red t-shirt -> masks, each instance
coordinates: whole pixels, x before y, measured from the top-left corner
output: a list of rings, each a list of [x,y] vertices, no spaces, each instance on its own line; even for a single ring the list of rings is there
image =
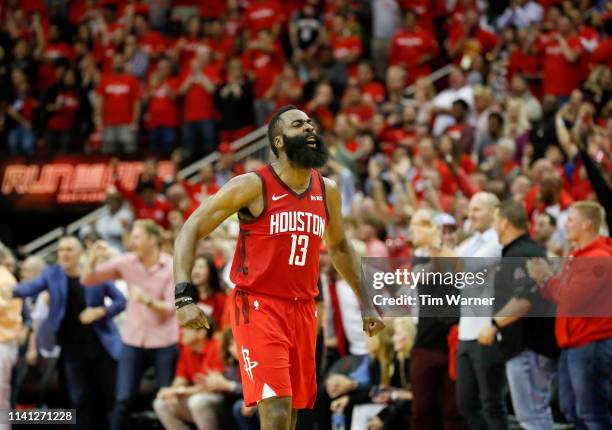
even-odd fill
[[[214,337],[205,341],[206,343],[200,353],[195,352],[189,345],[181,345],[175,375],[185,379],[193,383],[197,374],[206,375],[212,371],[223,372],[224,370],[219,343]]]
[[[179,123],[179,116],[176,95],[173,100],[169,94],[169,89],[174,92],[178,91],[179,83],[176,78],[168,78],[164,83],[159,85],[155,88],[151,88],[151,96],[148,105],[148,113],[147,124],[148,128],[154,128],[162,126],[169,127],[178,127]]]
[[[546,10],[552,5],[561,5],[563,2],[563,0],[538,0],[538,3]]]
[[[32,121],[34,111],[38,105],[38,101],[34,98],[28,95],[16,98],[12,103],[11,107],[21,115],[25,119],[30,122]]]
[[[189,206],[185,209],[181,211],[184,220],[186,220],[198,209],[199,205],[199,203],[189,196],[189,202],[190,202]]]
[[[183,104],[183,117],[184,121],[196,121],[213,119],[214,115],[214,93],[209,93],[201,84],[193,83],[184,95]],[[218,85],[220,81],[218,68],[214,65],[209,65],[204,68],[202,72],[214,85]],[[188,78],[191,73],[191,67],[185,69],[181,77],[181,85]]]
[[[306,112],[312,117],[316,117],[320,122],[324,130],[329,130],[333,129],[335,121],[335,117],[332,111],[328,107],[320,106],[313,110],[306,107]]]
[[[167,217],[169,213],[173,209],[168,202],[158,197],[155,198],[152,205],[146,205],[142,198],[135,192],[124,187],[121,181],[117,180],[113,183],[117,189],[126,199],[129,202],[133,209],[136,219],[150,219],[154,221],[162,227],[166,229],[169,227],[168,219]]]
[[[88,12],[87,6],[85,0],[72,0],[69,4],[68,17],[69,21],[74,25],[76,25],[85,17]]]
[[[343,62],[346,57],[353,55],[357,55],[357,59],[361,56],[363,51],[360,37],[356,35],[338,35],[332,34],[330,42],[335,58]],[[356,61],[349,64],[349,75],[354,76],[356,69]]]
[[[275,81],[277,76],[283,69],[284,58],[281,47],[275,44],[274,52],[269,52],[256,49],[251,50],[248,54],[249,62],[249,69],[253,71],[255,76],[254,93],[255,99],[263,99],[267,91],[271,88]]]
[[[599,35],[596,29],[590,26],[584,25],[579,28],[578,35],[582,49],[582,54],[579,59],[580,75],[581,81],[588,78],[590,71],[590,66],[592,62],[591,57],[599,42]]]
[[[386,91],[384,86],[379,82],[374,81],[361,86],[364,96],[369,98],[371,102],[378,104],[378,103],[382,103],[385,99]]]
[[[254,1],[245,11],[244,27],[251,32],[249,36],[253,39],[256,38],[258,30],[272,29],[277,22],[281,22],[283,17],[282,10],[277,1],[273,0],[268,0],[264,1]]]
[[[139,37],[139,45],[146,53],[156,55],[163,53],[167,47],[167,42],[165,37],[159,32],[151,30]]]
[[[56,131],[64,131],[74,127],[76,114],[80,106],[80,100],[75,90],[61,90],[57,95],[54,104],[59,104],[61,108],[51,113],[47,123],[47,128]]]
[[[46,46],[42,53],[42,60],[38,70],[38,80],[36,84],[39,89],[43,90],[48,88],[52,85],[56,83],[58,78],[57,73],[57,67],[54,62],[60,59],[65,59],[71,61],[74,57],[74,53],[71,46],[65,43],[54,43]]]
[[[102,40],[98,39],[94,41],[93,49],[92,53],[95,60],[101,67],[101,74],[110,74],[112,70],[112,57],[119,48],[111,43],[105,44]]]
[[[278,109],[286,105],[292,104],[301,107],[301,103],[299,101],[289,97],[289,96],[282,91],[281,91],[276,95],[275,102],[275,108]],[[292,89],[303,88],[303,82],[297,78],[290,82],[289,87]]]
[[[396,147],[402,142],[406,145],[414,145],[416,142],[416,132],[412,130],[408,130],[403,127],[392,127],[387,124],[385,124],[379,135],[379,141],[381,142],[382,150],[386,155],[391,156]]]
[[[108,74],[101,77],[96,93],[103,97],[103,125],[108,126],[128,125],[134,120],[133,116],[134,112],[134,103],[139,101],[141,97],[141,93],[140,84],[135,76],[127,74]]]
[[[601,41],[591,56],[591,63],[594,65],[603,64],[612,69],[612,38],[607,38]]]
[[[197,202],[201,202],[205,198],[215,193],[220,189],[216,182],[208,184],[197,183],[193,183],[188,181],[183,181],[183,185],[189,195],[193,200]]]
[[[362,123],[370,121],[374,116],[375,112],[373,106],[363,103],[358,106],[350,106],[344,107],[341,111],[341,113],[347,115],[351,119],[358,123]]]
[[[442,161],[438,160],[436,164],[436,170],[438,171],[440,178],[440,187],[439,191],[444,194],[453,195],[457,190],[457,185],[448,166]],[[417,197],[421,198],[426,190],[423,184],[419,185],[422,181],[421,178],[422,174],[419,168],[413,180],[415,186],[415,190]]]
[[[463,55],[468,55],[473,56],[486,54],[487,53],[494,49],[499,42],[499,38],[494,34],[478,27],[467,39],[463,49],[463,52],[458,54],[454,59],[454,61],[457,65],[460,62]],[[465,33],[465,29],[462,23],[457,23],[452,27],[448,42],[450,46],[454,46],[462,39]]]
[[[222,321],[227,297],[224,293],[219,291],[212,295],[212,296],[200,298],[198,306],[202,308],[207,315],[213,319],[215,326],[217,330],[222,328]]]
[[[560,45],[553,36],[543,38],[539,38],[536,42],[536,47],[543,57],[543,88],[544,94],[548,94],[569,96],[572,90],[580,86],[580,80],[581,72],[579,66],[579,59],[573,63],[568,62],[563,54]],[[572,36],[567,39],[567,43],[574,52],[582,53],[582,47],[578,36]]]
[[[182,70],[189,66],[192,60],[195,56],[198,47],[202,45],[201,39],[194,37],[181,37],[175,44],[175,49],[178,49],[178,46],[182,45],[179,52],[179,62],[181,70]]]
[[[426,0],[400,0],[400,6],[403,11],[411,10],[416,13],[418,26],[431,34],[434,34],[434,15],[436,8],[434,3],[441,3],[440,1]],[[442,5],[443,13],[446,13],[445,5]]]
[[[401,65],[407,68],[408,74],[408,84],[413,83],[418,77],[430,75],[431,71],[430,62],[417,64],[417,60],[423,55],[428,54],[437,55],[437,43],[431,34],[419,28],[414,31],[400,30],[394,35],[391,42],[390,61],[390,65]]]
[[[465,173],[470,174],[476,171],[477,166],[472,157],[465,153],[460,156],[459,165],[465,172]]]
[[[225,21],[225,26],[224,30],[227,35],[231,37],[235,37],[242,33],[244,26],[244,18],[241,16],[230,16]]]
[[[594,193],[591,183],[586,174],[582,175],[580,170],[583,170],[583,163],[581,159],[578,159],[575,166],[571,178],[564,174],[564,189],[570,194],[571,198],[575,201],[590,200]]]
[[[195,3],[200,3],[200,16],[206,18],[221,19],[227,10],[227,0],[208,0],[204,2],[199,1]]]
[[[19,0],[17,3],[17,8],[23,10],[26,14],[30,14],[34,12],[38,12],[42,15],[46,15],[46,8],[44,0]]]
[[[214,52],[216,60],[214,61],[224,61],[231,52],[234,44],[234,37],[229,35],[225,35],[219,40],[211,38],[207,38],[204,42],[205,45],[209,46],[212,51]]]
[[[514,75],[518,73],[531,76],[535,75],[542,70],[542,57],[537,54],[527,54],[520,49],[515,49],[510,53],[508,67],[508,74],[507,79],[509,83],[514,76]],[[542,88],[541,81],[528,80],[530,92],[536,97],[540,97],[542,94]]]

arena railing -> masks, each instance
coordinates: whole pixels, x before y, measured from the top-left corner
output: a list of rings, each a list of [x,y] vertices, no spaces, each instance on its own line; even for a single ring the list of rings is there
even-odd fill
[[[452,64],[448,64],[440,68],[428,75],[427,78],[433,83],[449,75],[452,69],[453,65]],[[412,97],[416,91],[416,85],[412,84],[406,88],[404,94],[406,98]]]
[[[81,228],[94,222],[101,217],[104,212],[104,207],[101,207],[64,227],[59,227],[21,247],[20,252],[24,255],[33,254],[45,259],[57,250],[57,241],[63,234],[77,234]],[[266,160],[269,153],[265,127],[262,127],[230,144],[238,162],[248,157],[253,157]],[[204,165],[217,162],[220,156],[219,152],[214,152],[179,171],[178,179],[198,179],[199,171]],[[433,83],[449,75],[453,65],[449,64],[429,74],[428,79]],[[405,93],[406,98],[412,97],[417,87],[413,84],[406,88]]]

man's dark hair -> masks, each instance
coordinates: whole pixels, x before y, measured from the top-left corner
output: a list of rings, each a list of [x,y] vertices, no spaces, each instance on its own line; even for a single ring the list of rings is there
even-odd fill
[[[544,212],[539,215],[544,216],[547,218],[549,222],[552,227],[556,228],[557,225],[557,221],[555,217],[549,213],[548,212]]]
[[[524,231],[528,231],[528,217],[524,207],[522,203],[511,200],[507,200],[502,202],[498,205],[498,209],[499,217],[508,220],[510,224],[516,228]]]
[[[282,114],[290,110],[297,110],[298,108],[294,105],[288,105],[283,107],[276,111],[269,122],[267,134],[271,149],[275,156],[278,158],[279,155],[278,150],[274,145],[274,138],[277,136],[282,134],[282,128],[283,120],[280,118]]]
[[[415,10],[413,9],[408,9],[404,11],[404,13],[403,18],[405,19],[408,15],[412,15],[415,19],[417,18],[417,14]]]
[[[469,106],[467,102],[465,100],[461,99],[458,99],[453,102],[453,105],[460,105],[463,109],[465,112],[469,111]]]
[[[371,69],[373,69],[373,65],[372,61],[371,61],[367,59],[362,59],[358,61],[358,65],[363,65],[367,66]]]
[[[489,118],[496,118],[499,122],[501,126],[502,124],[502,127],[504,123],[504,119],[503,117],[500,113],[496,112],[492,112],[491,114],[490,112]]]
[[[609,19],[604,20],[603,24],[603,28],[606,35],[610,37],[612,37],[612,18],[607,18]]]
[[[63,240],[72,239],[73,239],[78,243],[82,250],[83,249],[85,248],[83,242],[77,235],[73,234],[65,233],[58,239],[58,243]]]
[[[138,184],[136,188],[136,193],[139,194],[146,190],[151,190],[155,191],[156,189],[154,181],[150,181],[146,180],[148,181],[143,181]]]

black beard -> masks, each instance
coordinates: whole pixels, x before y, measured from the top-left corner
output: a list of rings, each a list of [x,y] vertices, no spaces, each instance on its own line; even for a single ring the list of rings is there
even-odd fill
[[[283,134],[283,139],[287,156],[291,162],[299,167],[308,168],[319,168],[325,165],[328,159],[329,154],[325,145],[318,135],[314,133],[305,133],[307,134],[293,137],[289,137]],[[311,136],[315,138],[316,147],[314,149],[309,146],[307,140]]]

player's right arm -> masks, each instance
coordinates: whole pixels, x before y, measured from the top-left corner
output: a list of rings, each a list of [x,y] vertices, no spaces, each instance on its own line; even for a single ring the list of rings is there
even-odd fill
[[[176,284],[191,284],[191,272],[193,267],[197,242],[211,233],[227,218],[241,209],[246,207],[255,215],[253,209],[261,199],[262,193],[262,182],[255,173],[248,173],[233,178],[220,188],[218,192],[203,201],[197,210],[190,216],[181,229],[175,241],[174,258],[174,276]],[[199,318],[192,306],[187,305],[191,310],[182,311],[182,306],[177,313],[181,325],[189,325],[192,320]],[[177,305],[179,304],[178,300],[188,299],[189,295],[177,288],[176,295]],[[201,326],[203,324],[193,324]]]

